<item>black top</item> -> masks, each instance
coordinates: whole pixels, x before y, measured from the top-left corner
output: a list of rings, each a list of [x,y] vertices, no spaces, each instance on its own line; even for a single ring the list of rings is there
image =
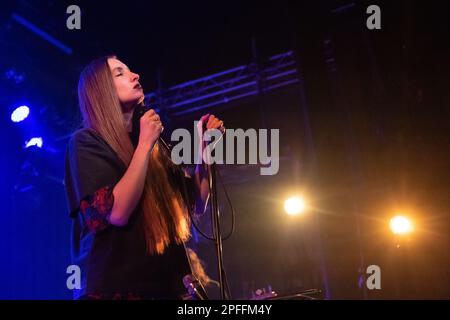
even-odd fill
[[[140,205],[134,210],[126,227],[118,227],[108,224],[105,218],[112,207],[113,200],[112,189],[125,173],[126,168],[113,150],[94,130],[83,129],[74,133],[68,145],[65,163],[65,187],[71,216],[73,220],[72,233],[72,255],[73,263],[81,268],[81,290],[74,289],[74,299],[98,295],[108,297],[115,294],[125,296],[130,294],[149,299],[176,299],[187,292],[181,279],[191,272],[184,245],[171,244],[162,255],[150,255],[146,253],[143,225],[143,216]],[[136,147],[135,134],[129,134]]]

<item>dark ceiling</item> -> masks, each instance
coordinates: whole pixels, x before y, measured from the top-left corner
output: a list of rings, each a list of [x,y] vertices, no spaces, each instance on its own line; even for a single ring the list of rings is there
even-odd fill
[[[301,60],[302,86],[279,92],[262,101],[245,101],[236,109],[230,108],[220,113],[230,124],[245,127],[259,122],[260,103],[265,105],[271,127],[282,129],[282,156],[289,161],[276,181],[257,176],[257,183],[247,183],[253,171],[231,167],[225,178],[232,187],[238,211],[238,228],[225,253],[235,278],[234,289],[238,296],[248,295],[240,284],[264,285],[263,278],[273,276],[286,291],[297,289],[286,273],[294,278],[300,266],[305,273],[319,270],[317,265],[309,268],[304,260],[295,260],[298,250],[315,251],[318,235],[322,238],[333,296],[340,298],[361,298],[354,277],[360,263],[359,250],[364,246],[367,263],[379,260],[379,253],[388,252],[385,238],[380,245],[375,231],[380,228],[380,214],[388,204],[408,203],[419,209],[438,235],[418,244],[425,256],[415,256],[422,283],[411,292],[411,297],[448,296],[448,287],[439,286],[443,269],[449,266],[447,238],[449,230],[448,176],[449,73],[450,4],[443,1],[374,1],[382,7],[382,30],[370,32],[365,26],[365,9],[372,1],[329,0],[313,1],[77,1],[82,13],[81,30],[68,30],[66,8],[74,1],[2,1],[0,13],[0,82],[1,132],[9,137],[7,143],[8,154],[1,159],[5,174],[14,182],[15,170],[23,157],[16,128],[11,127],[10,112],[20,103],[29,103],[38,108],[46,127],[53,130],[56,137],[68,135],[79,123],[76,90],[79,72],[91,60],[101,55],[115,53],[135,71],[140,73],[145,91],[157,90],[159,75],[163,88],[248,63],[253,59],[252,38],[261,59],[293,49]],[[287,247],[292,244],[282,231],[281,221],[273,221],[274,192],[298,182],[316,192],[318,206],[324,209],[322,231],[316,234],[301,233],[293,226],[291,231],[299,246],[304,239],[305,248],[280,251],[277,240],[284,239]],[[67,54],[13,19],[14,14],[23,18],[72,49],[72,54]],[[65,140],[61,139],[59,156],[51,158],[61,166]],[[361,213],[361,234],[356,234],[355,217]],[[284,272],[280,266],[288,255],[293,259]],[[21,82],[10,78],[8,71],[23,77]],[[316,279],[303,285],[315,286],[320,281]],[[1,194],[11,192],[5,182]],[[67,235],[59,234],[55,239],[62,239]]]

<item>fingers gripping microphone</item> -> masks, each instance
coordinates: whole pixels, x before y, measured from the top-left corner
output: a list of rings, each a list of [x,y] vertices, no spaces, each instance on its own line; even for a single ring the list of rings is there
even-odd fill
[[[139,128],[139,121],[142,116],[148,111],[152,108],[151,107],[147,105],[146,106],[145,100],[142,100],[135,109],[133,119],[134,117],[134,125],[137,125]],[[171,148],[170,144],[165,141],[160,135],[157,142],[170,153],[171,152]]]

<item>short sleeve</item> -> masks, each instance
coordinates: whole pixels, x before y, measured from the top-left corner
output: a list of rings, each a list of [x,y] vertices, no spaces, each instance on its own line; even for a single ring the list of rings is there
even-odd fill
[[[112,193],[113,188],[120,179],[125,170],[124,166],[115,153],[103,139],[98,134],[86,128],[75,133],[68,143],[65,162],[65,186],[70,216],[74,217],[80,212],[84,216],[86,223],[90,230],[94,231],[104,227],[109,213],[112,208],[114,199]]]

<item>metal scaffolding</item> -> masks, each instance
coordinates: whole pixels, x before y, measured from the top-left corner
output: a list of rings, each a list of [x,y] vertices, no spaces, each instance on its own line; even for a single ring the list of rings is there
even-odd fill
[[[221,72],[173,86],[165,90],[159,90],[146,95],[146,101],[150,104],[155,104],[166,112],[168,116],[182,116],[203,109],[226,104],[246,97],[255,96],[291,85],[299,82],[298,68],[293,51],[284,52],[270,57],[264,66],[259,65],[255,62],[240,66]]]

